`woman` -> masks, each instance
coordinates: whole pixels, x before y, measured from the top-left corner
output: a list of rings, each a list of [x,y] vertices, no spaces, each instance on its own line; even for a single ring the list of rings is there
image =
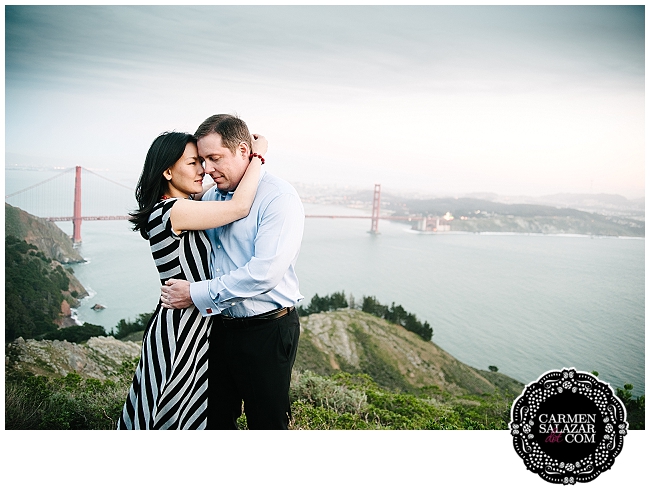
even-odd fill
[[[192,135],[178,132],[161,134],[151,145],[136,190],[136,197],[139,207],[131,220],[144,238],[149,240],[154,260],[163,285],[169,278],[184,279],[192,282],[209,279],[210,243],[202,230],[218,227],[248,216],[257,189],[262,161],[260,156],[266,152],[267,142],[265,138],[253,134],[251,162],[232,199],[224,202],[191,200],[202,194],[204,170],[198,156],[196,141]],[[203,318],[194,306],[180,310],[162,308],[159,302],[145,332],[140,359],[117,429],[205,429],[207,415],[207,352],[210,318]]]

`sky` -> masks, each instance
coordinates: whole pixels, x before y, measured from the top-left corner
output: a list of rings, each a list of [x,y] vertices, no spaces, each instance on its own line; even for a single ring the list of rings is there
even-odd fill
[[[83,166],[122,180],[136,182],[149,145],[160,132],[171,130],[193,132],[206,117],[216,113],[237,113],[252,130],[269,138],[266,168],[291,182],[371,189],[378,182],[384,191],[455,195],[477,192],[536,196],[559,193],[610,193],[633,198],[644,197],[645,169],[645,50],[645,14],[643,6],[162,6],[5,6],[5,145],[7,166]]]

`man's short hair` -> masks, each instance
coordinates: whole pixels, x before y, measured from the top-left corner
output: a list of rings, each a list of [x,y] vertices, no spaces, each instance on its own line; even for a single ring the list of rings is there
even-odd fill
[[[212,133],[216,133],[221,136],[222,144],[230,150],[234,154],[242,141],[252,150],[251,135],[245,122],[236,116],[227,114],[217,114],[206,119],[198,128],[194,135],[197,140]]]

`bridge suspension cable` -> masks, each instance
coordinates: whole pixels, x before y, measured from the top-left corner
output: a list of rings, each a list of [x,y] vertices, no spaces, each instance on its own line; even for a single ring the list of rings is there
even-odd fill
[[[74,166],[53,175],[5,196],[6,202],[36,216],[55,222],[73,221],[73,241],[81,242],[81,220],[121,220],[130,218],[128,213],[135,208],[134,188],[80,166]],[[25,181],[33,177],[33,172],[26,171],[23,177]],[[47,175],[50,171],[44,170],[38,172],[41,178]],[[82,171],[84,178],[84,186],[82,191]],[[106,181],[118,187],[107,186]],[[82,212],[82,202],[84,207]]]
[[[70,168],[66,169],[62,172],[52,177],[38,183],[32,185],[28,187],[5,196],[5,199],[12,197],[44,184],[50,182],[55,179],[61,176],[74,170],[74,166]]]
[[[118,186],[128,189],[129,191],[133,191],[133,188],[125,185],[103,176],[91,170],[82,167],[83,170],[90,173],[95,175]]]

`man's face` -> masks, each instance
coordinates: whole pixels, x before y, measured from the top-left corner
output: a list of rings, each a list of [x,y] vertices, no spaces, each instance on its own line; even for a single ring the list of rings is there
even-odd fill
[[[223,145],[220,134],[215,133],[211,133],[199,139],[197,144],[199,157],[205,164],[205,173],[210,175],[215,182],[219,190],[224,191],[233,191],[237,186],[241,180],[250,161],[249,156],[248,147],[243,143],[237,148],[235,154]]]

